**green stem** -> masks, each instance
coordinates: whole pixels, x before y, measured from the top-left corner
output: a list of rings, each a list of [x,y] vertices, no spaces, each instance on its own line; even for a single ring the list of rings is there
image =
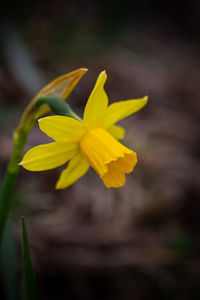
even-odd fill
[[[4,227],[9,213],[11,205],[11,198],[14,188],[17,174],[12,174],[8,172],[5,175],[2,186],[2,190],[0,206],[0,241],[2,240]]]
[[[32,117],[31,124],[29,120],[29,122],[25,124],[27,126],[21,126],[21,123],[14,132],[13,137],[13,152],[7,168],[7,169],[3,182],[1,191],[0,208],[0,242],[2,237],[6,221],[10,211],[12,203],[11,198],[12,200],[12,195],[14,190],[16,179],[17,176],[19,171],[19,167],[18,163],[21,161],[28,134],[31,129],[32,128],[35,121]]]

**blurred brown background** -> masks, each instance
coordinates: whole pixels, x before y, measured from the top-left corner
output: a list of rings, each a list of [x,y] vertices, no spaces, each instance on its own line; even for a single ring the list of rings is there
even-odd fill
[[[17,265],[20,278],[20,225],[19,216],[23,214],[27,222],[34,266],[36,273],[39,299],[50,300],[79,299],[90,300],[122,299],[126,300],[161,299],[200,299],[200,236],[199,168],[200,148],[199,123],[200,101],[200,1],[160,1],[156,0],[120,1],[33,1],[5,3],[0,12],[1,32],[0,67],[0,179],[2,179],[12,148],[12,133],[24,108],[35,93],[44,85],[56,77],[80,67],[90,68],[68,99],[69,103],[75,111],[81,114],[98,75],[104,68],[108,74],[106,89],[111,102],[149,95],[148,106],[120,123],[127,129],[124,143],[138,153],[139,162],[134,172],[127,176],[127,184],[121,189],[107,189],[92,169],[88,174],[68,189],[61,191],[55,191],[54,186],[62,168],[50,171],[34,173],[21,169],[19,178],[14,211],[15,221],[14,230],[17,241]],[[48,138],[35,127],[31,132],[26,149],[36,145],[48,142]],[[1,279],[0,290],[0,298],[5,299],[5,293]]]

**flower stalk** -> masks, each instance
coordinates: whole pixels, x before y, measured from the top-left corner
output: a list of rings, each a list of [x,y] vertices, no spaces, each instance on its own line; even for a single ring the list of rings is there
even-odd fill
[[[16,129],[13,134],[13,152],[11,156],[3,182],[1,191],[0,212],[0,242],[2,237],[4,228],[9,212],[11,208],[12,200],[11,202],[13,192],[14,190],[15,184],[19,169],[19,163],[22,157],[28,134],[34,125],[35,123],[34,110],[36,111],[35,107],[31,109],[32,110],[27,109],[22,116],[20,123]]]

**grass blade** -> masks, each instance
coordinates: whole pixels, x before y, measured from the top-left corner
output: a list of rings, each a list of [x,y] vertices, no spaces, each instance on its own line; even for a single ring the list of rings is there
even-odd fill
[[[36,300],[36,290],[35,277],[32,265],[30,250],[26,225],[24,218],[23,217],[21,218],[22,224],[22,251],[23,269],[23,273],[22,292],[22,299],[25,300]]]

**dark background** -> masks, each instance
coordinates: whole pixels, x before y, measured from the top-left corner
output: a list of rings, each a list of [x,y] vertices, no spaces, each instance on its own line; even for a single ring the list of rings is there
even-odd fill
[[[7,2],[2,5],[0,13],[1,30],[0,73],[0,176],[1,180],[12,150],[12,133],[24,108],[39,89],[57,76],[85,66],[89,69],[69,98],[69,102],[75,111],[81,114],[98,75],[104,68],[108,74],[106,89],[111,102],[149,95],[149,103],[143,110],[121,122],[126,129],[125,144],[138,153],[139,162],[134,172],[127,176],[127,184],[121,189],[106,189],[94,171],[90,172],[68,189],[61,191],[55,191],[54,186],[62,168],[50,171],[34,173],[21,169],[15,196],[14,223],[13,229],[16,241],[18,278],[21,272],[20,251],[20,223],[19,216],[23,214],[27,222],[34,267],[36,274],[39,299],[50,300],[79,299],[97,300],[116,299],[135,300],[152,299],[200,299],[200,226],[199,177],[200,140],[199,131],[200,93],[200,1],[126,1],[43,1],[25,1]],[[36,126],[31,132],[26,149],[49,141]],[[4,300],[6,292],[3,284],[4,270],[1,274],[0,298]]]

